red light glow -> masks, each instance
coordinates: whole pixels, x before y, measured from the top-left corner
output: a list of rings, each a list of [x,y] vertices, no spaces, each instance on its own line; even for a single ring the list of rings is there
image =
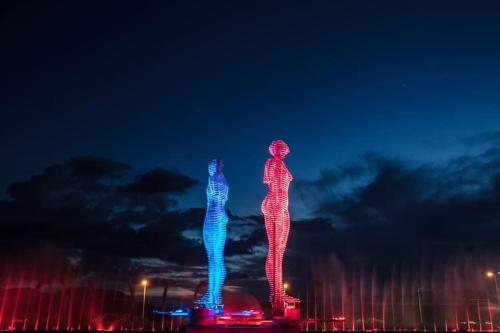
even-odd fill
[[[265,166],[263,182],[268,185],[269,191],[261,206],[265,221],[265,225],[269,243],[268,255],[266,262],[266,274],[270,288],[270,295],[272,307],[274,311],[283,309],[286,301],[293,298],[285,295],[285,288],[283,283],[282,270],[282,264],[290,228],[290,218],[288,208],[288,193],[289,185],[293,178],[284,161],[285,156],[289,153],[289,147],[283,140],[277,140],[272,142],[269,148],[272,157],[267,160]]]

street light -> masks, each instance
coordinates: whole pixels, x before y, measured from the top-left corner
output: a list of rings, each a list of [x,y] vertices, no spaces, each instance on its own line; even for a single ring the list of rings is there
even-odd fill
[[[498,283],[497,276],[500,272],[487,271],[486,274],[487,277],[490,278],[494,279],[495,285],[496,295],[497,299],[497,303],[500,307],[500,295]]]
[[[145,327],[145,307],[146,295],[146,291],[148,283],[148,280],[144,279],[141,282],[142,287],[143,285],[143,301],[142,314],[143,330]]]
[[[497,300],[497,306],[500,306],[500,295],[498,283],[497,279],[497,275],[499,275],[500,273],[500,272],[487,271],[486,274],[487,277],[491,279],[494,279],[495,285],[496,294]],[[493,327],[493,324],[492,325]]]
[[[286,281],[283,285],[284,291],[286,292],[289,286],[289,285]]]

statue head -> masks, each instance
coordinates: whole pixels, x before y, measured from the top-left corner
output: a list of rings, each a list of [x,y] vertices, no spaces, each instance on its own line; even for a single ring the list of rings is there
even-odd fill
[[[272,156],[282,159],[290,152],[288,145],[285,142],[281,140],[274,140],[270,145],[269,147],[269,151]]]
[[[223,168],[224,165],[222,160],[220,159],[214,159],[209,163],[208,168],[208,172],[210,176],[216,175],[215,174],[215,173],[220,172],[222,172]]]

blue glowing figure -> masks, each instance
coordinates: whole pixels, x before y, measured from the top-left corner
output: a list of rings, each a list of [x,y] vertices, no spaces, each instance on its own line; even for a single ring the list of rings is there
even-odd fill
[[[207,208],[203,231],[203,237],[208,259],[208,286],[207,291],[203,297],[195,303],[206,305],[205,307],[218,311],[222,311],[222,288],[226,273],[224,261],[224,249],[226,238],[226,229],[228,218],[225,209],[225,204],[228,198],[228,193],[229,187],[222,171],[223,167],[223,162],[218,159],[213,159],[208,166],[208,171],[209,175],[207,189]]]

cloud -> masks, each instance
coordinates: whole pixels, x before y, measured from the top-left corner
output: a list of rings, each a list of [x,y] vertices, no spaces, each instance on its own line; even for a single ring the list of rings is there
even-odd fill
[[[49,167],[25,181],[17,182],[11,185],[8,190],[11,200],[0,204],[0,226],[2,255],[7,256],[51,243],[69,256],[81,258],[83,264],[91,266],[95,269],[117,267],[133,256],[153,257],[176,262],[184,261],[203,262],[190,257],[197,251],[202,252],[202,245],[182,236],[182,231],[193,226],[194,221],[203,220],[204,211],[200,209],[191,209],[183,211],[171,211],[175,204],[173,196],[184,192],[196,184],[195,180],[187,176],[163,169],[156,169],[139,176],[131,183],[127,182],[125,175],[132,169],[129,165],[108,159],[94,156],[79,156]]]
[[[41,174],[35,175],[25,181],[13,183],[8,189],[8,193],[13,201],[24,202],[29,202],[32,204],[41,203],[45,204],[48,200],[52,200],[56,197],[60,198],[71,193],[75,194],[80,192],[93,193],[106,192],[111,188],[104,181],[109,179],[120,178],[124,173],[130,169],[130,166],[104,158],[93,156],[79,156],[70,159],[62,164],[57,164],[47,167]]]
[[[293,188],[312,213],[310,217],[292,221],[285,261],[287,278],[299,285],[301,279],[310,279],[311,262],[321,262],[322,258],[334,256],[347,267],[376,266],[389,273],[394,264],[419,265],[425,256],[431,257],[427,264],[431,266],[433,261],[469,251],[489,253],[489,258],[495,258],[500,249],[497,236],[500,232],[500,149],[488,147],[478,153],[465,155],[437,163],[420,163],[368,153],[353,163],[334,167],[321,173],[316,180],[298,179]],[[193,286],[186,280],[199,281],[206,278],[206,255],[201,239],[205,208],[176,209],[176,197],[198,184],[193,178],[167,170],[155,169],[138,176],[131,182],[126,179],[132,167],[123,163],[96,157],[80,157],[50,166],[28,180],[14,183],[9,189],[12,200],[0,203],[0,253],[4,257],[25,252],[32,253],[38,248],[47,244],[80,263],[84,271],[119,271],[125,276],[147,272],[158,278],[185,277],[180,285],[188,289]],[[262,215],[240,216],[228,210],[229,220],[225,252],[228,268],[228,284],[246,286],[258,293],[266,290],[264,278],[264,263],[267,251],[267,239]]]
[[[156,168],[144,174],[137,176],[134,182],[121,187],[122,191],[130,193],[145,194],[178,193],[177,194],[185,193],[190,188],[196,184],[196,180],[184,175],[176,173],[172,171],[160,168]]]
[[[500,231],[500,150],[491,147],[477,154],[465,155],[439,163],[417,163],[373,155],[366,155],[348,167],[323,172],[317,180],[302,180],[297,188],[317,217],[309,222],[304,221],[292,236],[294,240],[290,242],[294,248],[324,254],[333,253],[340,254],[344,259],[376,264],[406,261],[418,261],[425,250],[437,256],[444,255],[466,248],[500,251],[500,243],[496,236]],[[308,235],[303,231],[315,228],[315,224],[322,225],[322,230]],[[336,186],[348,181],[351,186],[337,192]],[[342,170],[356,170],[356,172],[342,172]],[[317,216],[322,218],[318,223]]]
[[[125,172],[129,171],[131,167],[127,164],[96,156],[78,156],[69,159],[65,164],[71,171],[73,176],[78,179],[95,181],[106,177],[111,178],[115,178],[121,176]]]
[[[139,175],[129,182],[132,167],[127,164],[96,156],[79,156],[50,166],[26,180],[14,183],[9,187],[10,201],[0,202],[0,257],[15,259],[19,262],[33,262],[27,257],[49,246],[51,252],[44,257],[62,258],[56,262],[64,261],[78,264],[83,274],[100,273],[107,274],[111,273],[123,282],[145,274],[155,279],[175,278],[180,287],[190,289],[198,282],[207,278],[206,265],[206,255],[201,237],[206,208],[177,209],[176,199],[198,183],[194,178],[173,171],[157,168]],[[251,280],[263,275],[262,263],[263,258],[260,250],[265,240],[262,217],[258,216],[238,216],[229,211],[230,222],[225,252],[228,258],[234,258],[233,264],[228,271],[228,283]],[[52,260],[44,258],[45,270],[50,269]]]

